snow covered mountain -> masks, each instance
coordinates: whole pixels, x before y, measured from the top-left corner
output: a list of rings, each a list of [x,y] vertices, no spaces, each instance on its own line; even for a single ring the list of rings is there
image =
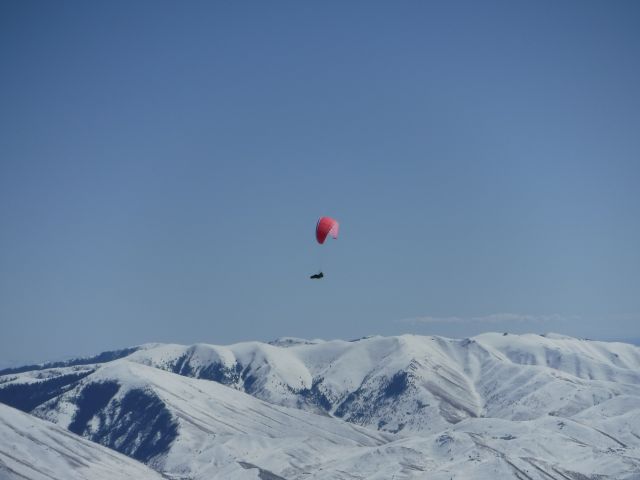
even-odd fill
[[[76,387],[36,408],[35,414],[144,462],[161,471],[180,478],[230,478],[246,469],[248,465],[256,464],[266,471],[271,468],[289,473],[287,464],[320,463],[334,455],[363,447],[376,447],[388,442],[389,436],[327,417],[273,405],[213,382],[187,378],[128,361],[117,361],[105,366],[79,382]]]
[[[327,342],[288,342],[286,347],[253,342],[224,347],[200,344],[192,346],[164,345],[138,350],[126,359],[194,378],[213,380],[272,403],[326,413],[350,422],[387,431],[437,432],[466,418],[491,417],[513,420],[528,420],[547,415],[572,415],[614,396],[626,394],[640,396],[640,349],[632,345],[587,341],[556,335],[507,335],[492,333],[464,340],[408,335],[396,337],[371,337],[352,342],[338,340]]]
[[[0,480],[19,480],[23,479],[46,480],[120,479],[159,480],[163,478],[160,474],[138,462],[102,446],[77,436],[58,426],[31,416],[0,403]]]
[[[640,479],[640,348],[628,344],[586,341],[558,335],[511,335],[491,333],[464,340],[419,336],[371,337],[349,342],[285,338],[271,343],[249,342],[227,346],[150,344],[129,349],[123,354],[97,356],[94,363],[77,361],[70,365],[13,370],[0,375],[0,400],[132,457],[173,478],[268,478],[272,479],[407,478],[428,478]]]

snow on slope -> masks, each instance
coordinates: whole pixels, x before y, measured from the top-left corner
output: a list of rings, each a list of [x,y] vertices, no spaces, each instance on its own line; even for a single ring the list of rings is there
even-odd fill
[[[361,425],[387,431],[437,432],[466,418],[487,416],[518,420],[534,419],[548,414],[572,415],[617,395],[640,396],[640,349],[632,345],[586,341],[554,335],[507,335],[492,333],[464,340],[408,335],[396,337],[371,337],[357,341],[289,342],[286,348],[254,342],[223,346],[199,344],[191,347],[168,345],[136,352],[127,359],[191,377],[214,380],[273,403],[327,413]]]
[[[36,393],[34,413],[140,460],[175,478],[397,479],[404,478],[589,479],[640,480],[640,348],[631,345],[580,340],[556,335],[507,335],[492,333],[461,340],[425,336],[371,337],[352,342],[284,339],[269,344],[248,342],[227,346],[205,345],[148,345],[120,360],[88,367],[82,372],[61,369],[37,372],[43,381],[35,381],[31,372],[0,377],[0,402],[5,388]],[[370,428],[366,430],[344,423],[340,419]]]
[[[393,432],[400,431],[407,425],[412,429],[437,431],[452,422],[481,414],[482,402],[474,388],[462,371],[442,350],[428,343],[429,337],[402,336],[388,338],[374,337],[355,342],[337,341],[292,344],[285,348],[257,342],[235,344],[227,347],[201,344],[188,347],[176,345],[168,345],[134,353],[127,359],[191,377],[213,380],[246,392],[268,402],[305,409],[314,412],[325,412],[352,422]],[[409,412],[405,416],[398,412]]]
[[[600,406],[598,426],[590,426],[587,419],[572,419],[549,416],[518,422],[492,418],[468,418],[436,434],[398,436],[355,427],[336,419],[268,404],[243,393],[210,381],[188,378],[124,360],[103,367],[84,379],[73,389],[39,407],[35,413],[69,428],[80,418],[85,418],[85,427],[78,432],[136,456],[138,447],[170,429],[164,424],[175,425],[174,437],[151,457],[143,458],[150,465],[173,478],[214,479],[241,478],[330,479],[419,479],[427,475],[431,479],[469,478],[526,479],[635,479],[640,471],[640,438],[633,435],[640,425],[640,405],[637,398],[621,397]],[[95,387],[117,384],[102,401],[93,400],[101,406],[86,413],[85,393]],[[140,409],[157,411],[157,418],[138,419],[126,406],[126,397],[137,391],[145,394],[135,396]],[[164,421],[157,421],[164,415],[157,407],[158,402],[168,414]],[[144,425],[154,425],[146,431]],[[156,402],[142,399],[155,398]]]
[[[0,480],[104,480],[121,479],[160,480],[162,476],[144,465],[125,456],[75,435],[56,425],[46,422],[0,403]]]
[[[230,478],[234,475],[254,475],[248,465],[258,465],[262,468],[289,474],[300,469],[289,465],[321,463],[327,459],[361,447],[378,446],[389,441],[391,436],[362,428],[327,417],[273,405],[214,382],[184,377],[128,361],[115,361],[85,378],[73,389],[37,408],[35,414],[94,440],[133,456],[172,476],[190,478]],[[153,411],[155,415],[136,420],[136,412],[131,410],[131,395],[137,405],[146,412]],[[81,425],[77,418],[85,419]]]

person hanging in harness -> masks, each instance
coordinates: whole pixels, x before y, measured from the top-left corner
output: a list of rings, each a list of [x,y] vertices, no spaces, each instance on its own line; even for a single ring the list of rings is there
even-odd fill
[[[319,272],[319,273],[312,275],[308,278],[313,279],[320,279],[324,277],[324,276],[323,272]]]

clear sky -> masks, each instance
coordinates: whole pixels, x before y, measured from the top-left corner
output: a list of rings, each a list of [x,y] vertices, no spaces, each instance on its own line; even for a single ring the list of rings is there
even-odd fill
[[[413,333],[464,337],[484,331],[554,332],[601,339],[640,338],[640,2],[632,1],[261,2],[23,1],[0,2],[0,364],[55,359],[147,342],[222,343],[286,336],[336,338]],[[331,215],[341,221],[341,237],[319,248],[312,231],[319,215]],[[321,252],[325,279],[311,282]]]

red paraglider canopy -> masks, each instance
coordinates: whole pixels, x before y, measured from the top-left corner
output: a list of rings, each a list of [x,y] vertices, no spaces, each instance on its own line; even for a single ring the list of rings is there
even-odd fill
[[[328,217],[322,217],[317,221],[316,232],[316,239],[319,244],[323,244],[325,241],[328,235],[331,235],[336,240],[338,236],[339,227],[339,223],[335,219]]]

